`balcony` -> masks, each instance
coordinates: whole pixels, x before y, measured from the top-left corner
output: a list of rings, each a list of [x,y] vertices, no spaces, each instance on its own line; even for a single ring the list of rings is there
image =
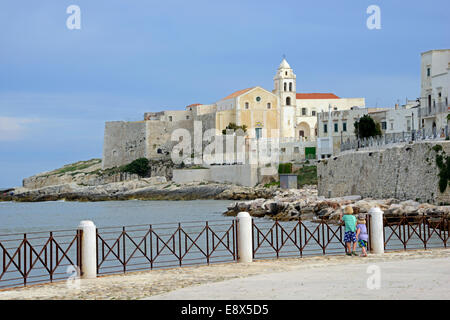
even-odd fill
[[[448,106],[449,105],[442,102],[440,103],[436,103],[436,105],[434,106],[419,107],[418,112],[419,118],[423,118],[432,117],[436,116],[437,114],[446,113],[448,112]]]

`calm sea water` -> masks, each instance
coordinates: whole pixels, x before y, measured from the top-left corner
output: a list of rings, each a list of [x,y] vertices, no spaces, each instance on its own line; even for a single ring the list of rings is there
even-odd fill
[[[174,223],[178,222],[197,221],[231,220],[233,218],[221,215],[232,201],[212,200],[177,201],[148,201],[132,200],[130,201],[83,202],[68,202],[60,201],[25,203],[15,202],[0,202],[0,234],[75,229],[81,220],[92,220],[98,227],[121,226],[145,224]]]

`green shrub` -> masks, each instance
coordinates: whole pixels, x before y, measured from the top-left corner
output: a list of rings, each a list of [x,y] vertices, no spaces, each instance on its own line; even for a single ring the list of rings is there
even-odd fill
[[[278,181],[273,181],[275,182],[271,182],[264,185],[265,188],[269,188],[273,186],[277,186],[278,187],[280,186],[280,182]]]
[[[122,168],[121,169],[122,172],[126,172],[139,175],[139,176],[143,177],[147,176],[150,169],[149,164],[149,160],[146,158],[139,158],[130,163]]]
[[[292,163],[280,163],[278,169],[278,173],[281,174],[287,174],[292,173]]]

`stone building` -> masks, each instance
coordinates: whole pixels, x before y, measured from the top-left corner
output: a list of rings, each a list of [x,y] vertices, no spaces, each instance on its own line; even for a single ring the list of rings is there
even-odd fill
[[[314,148],[311,144],[316,138],[318,134],[317,125],[317,114],[332,105],[333,110],[348,110],[355,106],[365,107],[365,98],[341,98],[331,93],[297,93],[296,74],[284,58],[279,66],[273,79],[274,89],[269,91],[259,86],[238,90],[211,104],[190,104],[183,110],[152,112],[144,113],[144,121],[128,122],[118,121],[105,123],[105,129],[102,166],[104,169],[122,165],[141,157],[146,157],[151,159],[168,157],[179,140],[172,141],[172,135],[176,129],[183,129],[188,131],[192,138],[200,132],[203,136],[209,130],[214,129],[216,135],[221,135],[223,130],[232,123],[246,127],[245,139],[266,139],[280,138],[283,151],[282,159],[299,160],[305,157],[305,148]],[[201,148],[205,146],[205,141],[195,142]],[[194,153],[198,148],[194,147]]]

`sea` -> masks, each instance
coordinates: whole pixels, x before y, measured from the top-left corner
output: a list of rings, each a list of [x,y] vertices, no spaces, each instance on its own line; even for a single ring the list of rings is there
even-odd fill
[[[81,220],[92,220],[97,227],[118,227],[132,225],[172,223],[177,223],[197,221],[201,222],[223,220],[230,220],[234,219],[223,215],[231,201],[227,200],[204,200],[182,201],[152,201],[130,200],[125,201],[85,202],[54,201],[44,202],[0,202],[0,234],[76,229]]]

